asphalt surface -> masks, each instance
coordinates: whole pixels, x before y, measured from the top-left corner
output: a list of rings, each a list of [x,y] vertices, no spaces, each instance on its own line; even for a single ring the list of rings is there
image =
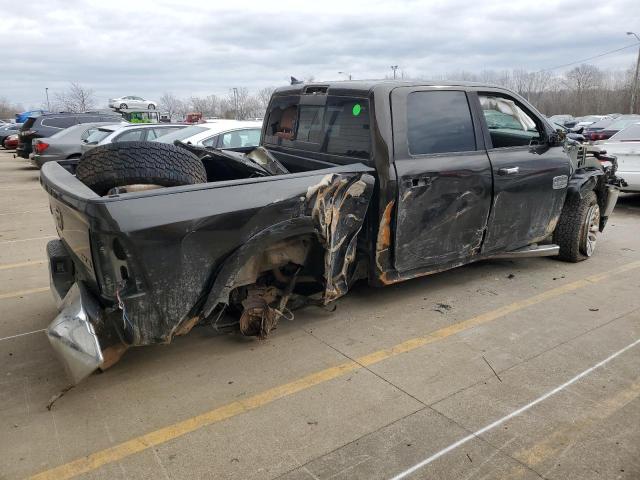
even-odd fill
[[[593,259],[574,265],[547,258],[488,261],[379,290],[360,285],[338,302],[334,313],[313,307],[297,312],[295,321],[283,321],[267,341],[217,334],[204,325],[168,345],[131,349],[113,369],[93,375],[46,407],[69,383],[42,331],[57,313],[48,286],[44,246],[56,234],[45,194],[38,185],[38,170],[0,150],[0,442],[0,480],[25,478],[152,479],[377,479],[404,478],[445,479],[640,479],[640,345],[635,343],[640,337],[640,195],[622,197]]]

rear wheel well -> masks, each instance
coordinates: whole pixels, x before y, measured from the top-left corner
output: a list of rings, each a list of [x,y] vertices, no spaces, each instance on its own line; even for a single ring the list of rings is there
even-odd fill
[[[81,154],[79,153],[75,153],[66,157],[66,159],[71,159],[80,158],[81,156]]]
[[[245,261],[232,278],[232,284],[228,298],[227,308],[237,318],[234,322],[218,325],[218,321],[226,322],[214,314],[214,328],[239,327],[243,334],[265,337],[285,312],[298,307],[308,302],[309,297],[324,291],[324,248],[314,234],[304,234],[279,240],[267,245],[263,246]]]

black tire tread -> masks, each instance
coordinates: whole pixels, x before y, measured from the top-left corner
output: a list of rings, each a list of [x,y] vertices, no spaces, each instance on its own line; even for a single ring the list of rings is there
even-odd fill
[[[557,225],[553,234],[553,240],[560,248],[558,258],[562,260],[575,263],[589,258],[580,251],[580,243],[583,232],[584,226],[589,208],[593,203],[597,203],[597,198],[595,192],[589,191],[581,197],[578,195],[572,195],[566,199],[564,206]]]
[[[136,184],[154,184],[167,187],[203,183],[207,181],[206,171],[202,162],[198,157],[184,149],[169,144],[135,141],[133,142],[119,142],[96,147],[86,153],[80,158],[76,172],[76,177],[100,195],[104,195],[111,189],[115,187]]]

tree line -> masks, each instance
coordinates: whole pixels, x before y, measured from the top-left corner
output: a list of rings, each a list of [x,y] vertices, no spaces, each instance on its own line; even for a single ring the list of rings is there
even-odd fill
[[[519,69],[501,71],[489,70],[478,73],[458,72],[444,75],[439,79],[474,81],[493,84],[511,89],[530,101],[538,110],[549,116],[557,114],[570,114],[574,116],[582,116],[592,114],[629,113],[635,65],[627,70],[604,70],[590,64],[582,64],[561,74],[554,74],[549,71],[530,71]],[[632,112],[638,113],[640,107],[636,104]]]
[[[545,115],[566,114],[577,116],[592,114],[629,113],[634,70],[634,65],[626,70],[605,70],[590,64],[582,64],[560,74],[555,74],[550,71],[529,71],[524,69],[502,70],[487,70],[479,72],[454,71],[430,80],[462,80],[493,84],[511,89],[527,99]],[[265,87],[252,93],[247,87],[240,87],[223,96],[218,95],[179,97],[170,92],[164,93],[158,100],[160,112],[166,112],[174,120],[182,120],[189,112],[201,112],[205,118],[236,118],[242,120],[263,117],[274,87]],[[67,89],[53,93],[50,101],[51,111],[79,112],[98,108],[99,103],[93,90],[72,81]],[[15,113],[25,111],[22,105],[12,103],[4,98],[0,98],[0,118],[12,118]],[[633,111],[637,113],[640,109],[636,103]],[[41,106],[46,109],[47,104]]]

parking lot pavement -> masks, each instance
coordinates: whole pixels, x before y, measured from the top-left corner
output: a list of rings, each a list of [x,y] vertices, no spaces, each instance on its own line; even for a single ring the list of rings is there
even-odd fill
[[[398,477],[439,479],[640,478],[640,345],[629,346],[640,337],[640,196],[623,196],[593,258],[575,265],[544,258],[484,262],[382,289],[358,286],[339,302],[335,313],[311,307],[298,312],[293,322],[284,321],[266,342],[234,335],[216,335],[205,325],[169,345],[131,349],[113,369],[92,376],[47,406],[69,384],[42,331],[57,312],[48,292],[44,247],[55,231],[44,192],[38,187],[38,172],[2,150],[0,160],[0,304],[0,478],[87,478],[373,479]]]

